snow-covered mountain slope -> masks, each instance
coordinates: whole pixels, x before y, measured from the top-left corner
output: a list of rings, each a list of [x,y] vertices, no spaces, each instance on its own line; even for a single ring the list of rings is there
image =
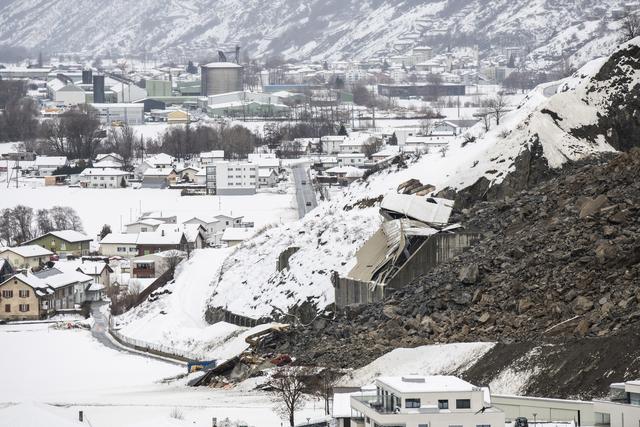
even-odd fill
[[[606,53],[611,44],[593,43],[619,24],[602,20],[619,0],[475,0],[467,1],[445,0],[375,0],[355,1],[333,0],[274,0],[267,5],[259,0],[87,0],[80,3],[63,0],[2,0],[0,4],[0,44],[21,45],[50,52],[129,53],[211,54],[220,46],[234,46],[238,43],[252,56],[278,52],[292,58],[337,59],[353,57],[361,58],[401,51],[416,45],[443,43],[449,34],[463,42],[478,43],[480,47],[513,45],[528,46],[535,63],[557,62],[563,56],[579,53],[582,61]]]
[[[363,182],[356,182],[341,195],[322,204],[305,218],[295,223],[270,228],[254,239],[240,246],[225,262],[210,307],[221,307],[245,316],[257,317],[280,312],[309,301],[321,308],[333,301],[333,289],[330,277],[331,270],[344,275],[355,264],[354,253],[377,229],[381,221],[374,199],[396,189],[399,184],[411,178],[436,186],[437,191],[454,189],[475,200],[491,195],[498,197],[524,189],[534,184],[553,168],[596,154],[628,148],[633,139],[632,120],[621,119],[639,109],[629,102],[638,102],[640,89],[640,38],[623,47],[609,58],[592,61],[570,78],[538,88],[487,132],[480,123],[469,132],[476,137],[475,142],[465,143],[463,138],[452,144],[444,157],[439,153],[429,153],[402,170],[395,166],[373,175]],[[276,268],[279,255],[290,247],[300,248],[290,259],[290,267],[280,272]],[[612,116],[616,121],[607,121]]]

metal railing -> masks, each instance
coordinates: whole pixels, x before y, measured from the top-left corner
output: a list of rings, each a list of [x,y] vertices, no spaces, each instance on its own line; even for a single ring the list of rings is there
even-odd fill
[[[169,346],[132,338],[121,333],[116,327],[115,321],[110,315],[108,323],[108,330],[110,335],[121,344],[125,346],[130,347],[136,350],[145,352],[165,357],[187,362],[201,361],[208,360],[204,353],[200,353],[177,349]]]

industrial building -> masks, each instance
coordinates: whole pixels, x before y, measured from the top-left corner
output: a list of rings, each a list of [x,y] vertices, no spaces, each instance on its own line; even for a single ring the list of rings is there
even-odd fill
[[[90,105],[97,110],[97,116],[102,123],[108,125],[120,125],[124,124],[135,125],[140,125],[144,124],[144,104],[118,103],[111,104],[105,103],[94,103]]]
[[[146,80],[145,83],[146,90],[149,97],[154,97],[158,96],[167,97],[172,95],[172,86],[171,81],[167,80]]]
[[[211,117],[239,117],[243,116],[260,117],[269,117],[286,115],[291,109],[282,103],[281,98],[273,94],[259,92],[241,91],[235,91],[221,94],[208,96],[206,108],[207,114]]]
[[[382,84],[378,86],[378,94],[382,96],[405,98],[414,97],[429,97],[452,96],[464,96],[466,93],[466,88],[464,85],[448,84],[428,84],[400,85]]]
[[[227,62],[215,62],[201,66],[201,95],[206,96],[222,94],[229,92],[242,91],[243,87],[243,67],[235,63]]]
[[[57,104],[65,106],[82,104],[86,102],[86,92],[81,88],[71,83],[66,82],[57,78],[46,83],[46,86],[48,98]]]
[[[206,186],[208,194],[225,195],[250,195],[255,194],[258,184],[258,165],[246,162],[239,163],[223,162],[216,162],[206,167]]]

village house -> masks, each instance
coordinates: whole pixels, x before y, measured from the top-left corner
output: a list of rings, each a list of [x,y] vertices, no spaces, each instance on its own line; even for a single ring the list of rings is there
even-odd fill
[[[186,253],[173,250],[163,252],[145,255],[131,259],[132,269],[131,277],[141,279],[158,278],[173,266],[186,257]]]
[[[48,268],[33,274],[54,290],[53,307],[56,311],[67,310],[74,310],[78,306],[86,301],[85,291],[93,282],[92,278],[78,271],[70,271],[64,272],[56,268]]]
[[[110,233],[103,238],[100,242],[100,247],[99,252],[102,256],[109,257],[116,257],[131,258],[138,255],[137,239],[138,235],[137,233]]]
[[[228,247],[232,247],[238,245],[254,236],[256,232],[255,228],[237,227],[232,228],[226,228],[223,233],[220,240],[222,244]]]
[[[186,239],[188,244],[188,250],[191,251],[195,249],[202,249],[206,243],[206,230],[202,225],[196,224],[163,224],[156,229],[156,233],[184,233]]]
[[[0,320],[37,320],[44,319],[50,316],[54,313],[54,307],[53,302],[54,290],[44,282],[30,272],[26,272],[16,274],[0,284]]]
[[[76,270],[92,278],[94,283],[101,284],[107,287],[110,285],[110,277],[113,270],[105,260],[83,258],[80,264]]]
[[[202,152],[199,157],[201,165],[204,166],[218,162],[224,161],[224,150],[215,150],[208,152]]]
[[[73,256],[78,257],[88,255],[90,251],[90,243],[92,239],[82,233],[72,230],[59,230],[50,232],[24,243],[22,246],[33,245],[38,245],[49,250],[58,255],[65,256]]]
[[[137,241],[138,249],[138,256],[167,251],[170,250],[177,250],[187,252],[189,245],[184,232],[170,232],[161,231],[155,232],[139,233]]]
[[[177,178],[177,174],[175,170],[171,167],[167,167],[165,168],[150,168],[146,170],[143,174],[142,183],[142,188],[148,188],[163,189],[176,184]]]
[[[354,419],[363,420],[357,423],[364,427],[385,426],[428,427],[450,427],[454,426],[471,427],[503,427],[505,423],[505,414],[500,410],[491,406],[490,396],[486,390],[453,376],[424,376],[408,375],[400,377],[380,377],[375,380],[375,389],[368,388],[350,395],[350,403]]]
[[[97,166],[99,163],[106,162],[112,162],[112,164],[117,164],[121,165],[123,164],[123,160],[121,156],[119,154],[115,153],[108,153],[104,154],[97,154],[94,163],[94,167],[99,167]]]
[[[80,174],[79,182],[82,188],[106,188],[110,189],[119,188],[126,188],[129,184],[129,173],[118,169],[108,168],[85,168]]]
[[[34,163],[34,167],[36,171],[36,175],[41,176],[46,176],[50,175],[57,169],[62,167],[69,166],[69,162],[67,158],[63,156],[37,156]]]
[[[201,169],[189,166],[187,166],[177,171],[178,178],[180,182],[196,183],[196,177],[198,173]]]
[[[367,160],[365,154],[359,153],[342,153],[337,156],[339,166],[353,166],[357,167],[364,166]]]
[[[175,162],[174,158],[164,153],[160,153],[144,159],[136,168],[135,173],[136,177],[141,178],[143,177],[145,172],[149,169],[161,168],[172,168]]]
[[[276,186],[278,176],[275,170],[269,169],[259,169],[258,174],[258,188],[272,188]]]
[[[328,154],[335,154],[340,152],[340,144],[344,142],[347,136],[335,135],[337,136],[325,136],[320,138],[321,149],[323,153]]]
[[[4,248],[0,248],[0,258],[7,260],[14,268],[21,269],[38,269],[48,262],[53,254],[52,252],[38,245],[27,245],[25,246],[12,247]]]
[[[126,233],[152,232],[156,230],[159,226],[165,223],[164,221],[156,219],[150,218],[142,218],[134,222],[125,225]]]
[[[221,221],[215,217],[209,217],[201,216],[199,217],[194,217],[188,220],[183,222],[184,225],[188,225],[193,224],[201,226],[204,230],[206,242],[212,241],[216,233],[223,231],[218,225]]]

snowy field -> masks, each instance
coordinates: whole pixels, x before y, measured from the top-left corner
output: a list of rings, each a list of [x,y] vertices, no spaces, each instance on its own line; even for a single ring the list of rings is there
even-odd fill
[[[198,215],[205,215],[209,216],[221,213],[245,216],[245,221],[253,221],[258,228],[270,224],[291,221],[297,219],[297,210],[295,206],[295,199],[292,194],[280,194],[260,193],[250,196],[192,196],[182,197],[179,190],[139,189],[92,189],[61,187],[32,187],[12,188],[0,187],[0,209],[22,204],[36,209],[49,208],[55,205],[70,206],[76,210],[83,222],[85,231],[91,236],[95,236],[100,230],[103,224],[110,224],[114,233],[123,225],[135,220],[141,211],[161,211],[164,216],[177,215],[179,223]]]
[[[93,427],[192,426],[210,427],[212,417],[246,421],[250,426],[279,427],[282,421],[274,411],[271,397],[265,393],[224,391],[204,388],[196,389],[185,387],[181,381],[166,383],[160,381],[186,372],[184,367],[106,348],[93,338],[87,330],[53,330],[41,324],[0,326],[0,364],[16,368],[6,369],[0,384],[0,427],[14,427],[11,417],[3,415],[5,410],[10,411],[13,404],[26,404],[12,408],[19,413],[44,416],[49,412],[72,423],[78,417],[78,410],[82,410]],[[307,408],[298,414],[298,420],[321,415],[322,404],[310,400]],[[182,421],[171,419],[169,414],[177,407],[184,417]],[[32,418],[36,426],[51,425]],[[53,408],[42,403],[60,405],[64,408]]]

